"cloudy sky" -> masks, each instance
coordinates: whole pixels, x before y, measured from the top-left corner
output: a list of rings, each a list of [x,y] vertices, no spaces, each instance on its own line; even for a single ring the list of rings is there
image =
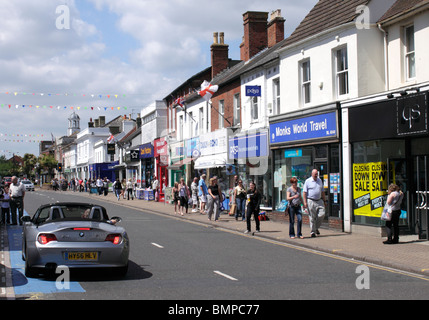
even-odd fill
[[[261,11],[270,12],[279,8],[286,19],[285,34],[289,35],[318,0],[211,0],[42,0],[0,0],[0,154],[9,157],[14,153],[22,156],[26,153],[38,154],[38,143],[30,142],[36,140],[50,140],[52,135],[56,137],[67,135],[67,118],[75,110],[81,118],[81,129],[86,129],[88,120],[105,114],[107,122],[120,114],[137,114],[144,107],[156,100],[160,100],[191,76],[210,66],[210,46],[213,40],[212,32],[224,32],[230,58],[239,59],[239,47],[243,34],[242,14],[248,11]]]

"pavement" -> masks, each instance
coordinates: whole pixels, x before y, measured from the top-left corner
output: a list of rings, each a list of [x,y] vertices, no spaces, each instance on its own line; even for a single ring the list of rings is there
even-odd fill
[[[289,238],[289,223],[278,219],[270,219],[266,221],[261,221],[261,232],[255,233],[255,222],[251,221],[252,233],[244,234],[246,223],[241,220],[237,221],[226,213],[220,215],[219,221],[208,220],[207,215],[188,211],[190,213],[182,215],[174,213],[174,205],[159,202],[136,199],[132,200],[121,199],[118,201],[114,194],[110,193],[106,196],[79,192],[79,196],[87,196],[89,203],[93,199],[114,203],[150,213],[164,215],[174,218],[229,232],[233,232],[248,237],[253,237],[287,246],[342,258],[352,259],[356,264],[365,264],[380,267],[389,268],[415,274],[419,276],[429,277],[429,241],[418,240],[416,236],[401,236],[398,244],[387,245],[382,242],[387,239],[379,236],[364,234],[355,232],[351,233],[345,233],[340,230],[322,227],[318,236],[314,238],[310,237],[310,229],[308,224],[303,223],[302,227],[303,239],[297,238],[293,239]],[[7,290],[11,289],[9,275],[10,271],[7,267],[9,258],[7,234],[6,228],[1,227],[0,239],[1,243],[0,250],[0,300],[8,295]],[[71,190],[66,193],[73,193]]]
[[[174,212],[174,205],[158,202],[135,199],[131,200],[122,199],[118,201],[112,192],[105,197],[87,193],[87,198],[98,198],[121,205],[123,205],[147,212],[165,215],[179,219],[189,221],[211,227],[238,233],[244,236],[253,237],[258,237],[265,240],[279,242],[285,245],[324,253],[346,258],[353,259],[358,263],[372,264],[425,276],[429,276],[429,241],[418,240],[417,236],[401,236],[398,244],[382,244],[385,239],[379,236],[356,233],[345,233],[340,230],[322,227],[319,235],[315,238],[311,238],[309,225],[303,223],[302,228],[304,239],[296,238],[292,240],[289,236],[289,222],[273,219],[261,222],[261,232],[255,234],[255,221],[251,222],[252,232],[245,235],[246,222],[236,221],[234,217],[227,214],[221,214],[219,221],[209,221],[207,215],[188,211],[188,214],[181,215]]]

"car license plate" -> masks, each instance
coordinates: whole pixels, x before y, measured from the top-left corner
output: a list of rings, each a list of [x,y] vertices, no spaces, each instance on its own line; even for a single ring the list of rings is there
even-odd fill
[[[72,261],[97,261],[98,259],[98,252],[65,252],[65,260]]]

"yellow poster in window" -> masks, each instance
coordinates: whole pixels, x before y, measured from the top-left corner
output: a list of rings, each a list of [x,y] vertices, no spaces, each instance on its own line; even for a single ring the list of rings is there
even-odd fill
[[[369,163],[353,164],[353,205],[354,215],[374,217],[380,217],[384,205],[387,192],[387,164],[384,162],[373,162]]]

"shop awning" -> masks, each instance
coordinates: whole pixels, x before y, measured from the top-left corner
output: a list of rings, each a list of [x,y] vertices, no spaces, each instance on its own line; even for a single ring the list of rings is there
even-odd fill
[[[186,158],[184,159],[174,163],[167,167],[167,169],[174,170],[179,170],[182,166],[187,164],[191,162],[192,160],[192,158]]]
[[[206,169],[225,166],[227,163],[227,154],[225,153],[221,153],[223,154],[219,154],[207,156],[201,156],[197,159],[195,161],[194,168],[197,169]]]

